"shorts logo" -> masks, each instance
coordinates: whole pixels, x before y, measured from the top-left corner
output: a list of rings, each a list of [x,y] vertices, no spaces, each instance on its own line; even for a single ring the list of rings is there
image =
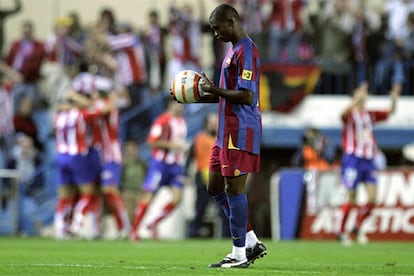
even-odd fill
[[[247,80],[251,80],[252,78],[252,71],[244,69],[243,68],[242,75],[242,79]]]

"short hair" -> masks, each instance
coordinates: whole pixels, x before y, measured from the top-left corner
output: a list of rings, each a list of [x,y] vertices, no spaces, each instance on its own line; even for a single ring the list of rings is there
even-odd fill
[[[221,4],[214,9],[210,15],[209,20],[213,19],[213,18],[220,21],[224,21],[227,20],[232,19],[232,18],[237,20],[240,21],[240,17],[239,14],[236,9],[232,6],[228,4]]]

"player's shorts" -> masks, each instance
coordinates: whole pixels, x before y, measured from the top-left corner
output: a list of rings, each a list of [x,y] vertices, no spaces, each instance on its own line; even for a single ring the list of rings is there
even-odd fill
[[[255,154],[245,151],[230,149],[223,149],[215,145],[212,149],[210,157],[210,171],[219,172],[221,171],[222,176],[228,176],[228,177],[241,175],[253,172],[258,172],[260,168],[260,154]]]
[[[183,178],[184,180],[184,174],[182,166],[178,164],[167,164],[163,162],[152,159],[149,165],[148,172],[143,184],[143,189],[148,192],[155,192],[163,186],[171,186],[180,188],[184,188]]]
[[[376,178],[377,170],[373,159],[365,159],[357,157],[353,155],[345,154],[342,159],[341,170],[341,176],[343,185],[349,190],[355,190],[359,183],[364,183],[377,184],[377,176]]]
[[[121,177],[122,167],[120,163],[112,162],[108,162],[103,165],[103,169],[101,173],[101,185],[104,186],[115,186],[119,187],[120,185],[120,181]]]
[[[71,184],[80,185],[99,182],[99,174],[101,167],[99,156],[96,150],[92,149],[85,155],[80,155],[58,154],[57,158],[57,162],[59,167],[58,172],[59,185],[64,185]]]

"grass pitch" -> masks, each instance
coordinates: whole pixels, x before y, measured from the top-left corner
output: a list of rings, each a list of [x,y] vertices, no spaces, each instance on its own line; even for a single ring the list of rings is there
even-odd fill
[[[303,241],[277,242],[266,240],[264,242],[268,249],[268,255],[258,260],[247,269],[213,269],[206,267],[209,263],[217,261],[224,257],[231,249],[230,240],[206,240],[160,241],[144,240],[138,243],[132,243],[128,241],[85,241],[79,240],[57,241],[51,239],[0,237],[0,275],[157,275],[313,275],[414,275],[414,242],[374,242],[366,246],[356,245],[349,247],[344,247],[333,241],[307,242]]]

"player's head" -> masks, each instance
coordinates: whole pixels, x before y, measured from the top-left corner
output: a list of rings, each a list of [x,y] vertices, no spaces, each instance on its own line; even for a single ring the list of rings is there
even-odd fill
[[[234,42],[236,37],[241,33],[239,32],[243,32],[240,21],[240,17],[236,9],[230,5],[226,4],[221,4],[212,11],[209,18],[210,27],[212,28],[215,37],[225,42]]]

